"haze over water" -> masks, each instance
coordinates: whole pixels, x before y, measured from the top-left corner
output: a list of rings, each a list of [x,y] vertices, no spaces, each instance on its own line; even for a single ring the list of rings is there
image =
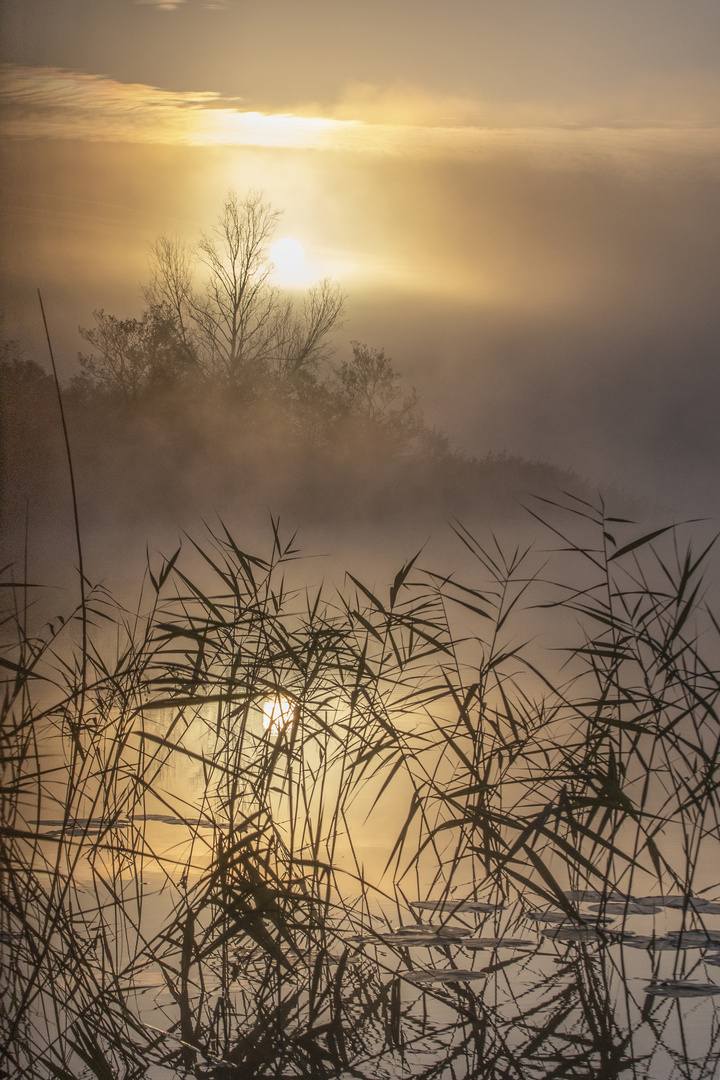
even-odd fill
[[[718,578],[712,540],[719,516],[720,10],[716,0],[390,0],[351,5],[305,0],[5,0],[0,6],[1,559],[9,578],[3,638],[2,849],[0,1015],[18,1077],[147,1076],[458,1076],[488,1080],[565,1075],[702,1080],[720,1061],[718,958]],[[37,293],[40,289],[62,390],[78,500],[74,503]],[[255,292],[242,332],[221,288],[241,263]],[[225,258],[240,234],[261,237],[246,263]]]
[[[304,244],[308,281],[330,273],[348,295],[346,320],[334,343],[340,356],[353,338],[385,350],[421,398],[427,417],[451,435],[453,445],[473,455],[505,452],[575,470],[596,486],[609,483],[679,514],[716,514],[718,349],[716,289],[720,257],[718,200],[720,159],[717,7],[709,0],[580,6],[569,1],[465,4],[400,3],[348,12],[320,2],[307,6],[224,3],[34,3],[13,0],[3,5],[2,287],[6,337],[19,339],[29,357],[47,366],[35,290],[43,291],[62,375],[76,371],[77,332],[99,307],[119,318],[140,314],[149,240],[161,232],[194,237],[211,226],[226,190],[260,188],[283,216],[282,233]]]

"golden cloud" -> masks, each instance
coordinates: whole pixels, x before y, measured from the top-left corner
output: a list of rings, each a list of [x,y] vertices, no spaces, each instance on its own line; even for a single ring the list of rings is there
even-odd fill
[[[533,124],[501,125],[498,112],[466,99],[430,95],[418,88],[399,84],[385,88],[355,83],[348,86],[340,102],[323,115],[310,115],[310,108],[275,114],[241,109],[239,99],[230,99],[212,91],[176,92],[141,84],[124,84],[104,76],[70,72],[55,68],[33,68],[3,65],[0,75],[1,133],[10,138],[56,139],[184,146],[237,146],[329,150],[377,155],[466,156],[496,155],[515,150],[543,158],[549,166],[581,160],[596,153],[636,161],[640,154],[686,150],[718,160],[720,127],[605,124],[573,124],[554,114],[538,111]]]

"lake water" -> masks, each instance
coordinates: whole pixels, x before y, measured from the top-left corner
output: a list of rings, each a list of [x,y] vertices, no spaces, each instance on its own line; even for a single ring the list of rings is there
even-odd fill
[[[720,1034],[719,703],[717,628],[702,611],[690,618],[685,570],[675,595],[637,582],[614,594],[610,631],[604,593],[586,575],[572,598],[591,606],[571,657],[554,651],[579,617],[576,607],[538,608],[510,635],[504,616],[527,580],[468,587],[424,579],[405,604],[402,579],[379,597],[359,586],[326,606],[314,594],[290,593],[280,568],[250,562],[229,544],[212,554],[221,587],[200,593],[185,576],[180,593],[146,620],[121,611],[107,629],[101,612],[85,657],[30,636],[9,657],[3,748],[3,1015],[13,1073],[24,1080],[310,1077],[653,1080],[709,1080],[717,1074]],[[462,615],[450,632],[442,623],[451,590]],[[548,635],[519,652],[513,642],[541,629]],[[599,888],[602,911],[572,890]]]
[[[218,755],[216,704],[199,709],[183,730],[171,709],[155,710],[146,725],[151,746],[164,752],[145,773],[152,785],[124,817],[45,818],[33,859],[35,869],[60,867],[66,876],[58,900],[73,917],[76,948],[82,943],[83,1002],[89,986],[103,988],[109,1003],[89,1031],[106,1030],[121,1000],[136,1029],[125,1036],[138,1050],[134,1064],[129,1049],[104,1054],[122,1077],[141,1074],[153,1080],[175,1077],[406,1077],[550,1078],[556,1076],[656,1080],[713,1078],[720,1062],[720,895],[717,863],[707,858],[694,884],[699,899],[683,909],[679,897],[645,896],[639,908],[619,898],[569,896],[573,919],[529,889],[502,897],[464,866],[451,882],[431,852],[403,877],[386,866],[413,788],[401,775],[372,813],[372,791],[348,806],[338,837],[322,836],[322,814],[337,805],[339,778],[327,769],[320,785],[325,744],[315,740],[302,756],[304,800],[300,814],[293,810],[279,769],[263,815],[246,790],[238,792],[235,825],[249,840],[235,851],[224,877],[217,870],[229,838],[226,800],[210,762],[227,760],[228,748]],[[42,1061],[57,1064],[58,1029],[67,1023],[73,1076],[91,1076],[99,1061],[70,988],[58,975],[54,988],[37,987],[32,1011],[47,1036]],[[263,761],[288,735],[265,727],[260,704],[248,713],[244,749]],[[57,1022],[57,992],[65,987],[62,1025]],[[56,929],[58,948],[66,948],[67,930]],[[290,815],[304,827],[291,840]],[[174,741],[184,750],[167,751],[161,740]],[[325,880],[318,866],[332,866]],[[427,723],[414,732],[422,740]]]

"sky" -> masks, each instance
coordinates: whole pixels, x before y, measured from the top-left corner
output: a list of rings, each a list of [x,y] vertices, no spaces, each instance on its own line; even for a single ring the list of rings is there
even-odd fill
[[[324,0],[167,0],[4,0],[0,6],[1,113],[0,304],[7,334],[44,362],[36,294],[41,287],[63,372],[71,375],[82,343],[77,332],[99,307],[120,317],[138,314],[152,236],[177,232],[192,239],[211,226],[226,191],[259,188],[284,215],[278,234],[296,238],[307,248],[306,280],[332,274],[348,295],[346,322],[336,341],[339,356],[355,338],[385,350],[420,394],[427,417],[448,432],[455,446],[473,455],[505,452],[570,468],[597,484],[610,484],[681,513],[719,514],[720,368],[720,7],[715,0],[408,0],[365,0],[364,4]]]

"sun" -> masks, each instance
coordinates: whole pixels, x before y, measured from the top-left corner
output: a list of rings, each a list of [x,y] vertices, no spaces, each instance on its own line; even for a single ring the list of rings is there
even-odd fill
[[[283,276],[292,276],[300,270],[305,260],[305,250],[302,244],[294,238],[287,237],[279,240],[273,244],[270,250],[270,258],[276,270]]]
[[[292,724],[297,715],[295,703],[283,697],[274,697],[263,702],[263,728],[273,736],[278,736]]]

